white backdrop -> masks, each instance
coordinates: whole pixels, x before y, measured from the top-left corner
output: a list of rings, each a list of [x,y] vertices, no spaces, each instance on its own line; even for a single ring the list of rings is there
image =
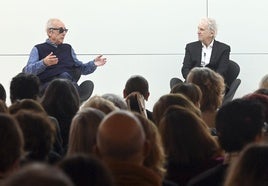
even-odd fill
[[[208,15],[216,19],[219,29],[217,39],[231,45],[231,58],[237,62],[241,68],[240,78],[242,82],[235,96],[239,97],[257,89],[261,77],[268,73],[268,37],[264,37],[268,32],[267,20],[268,14],[265,9],[268,5],[268,0],[251,1],[247,0],[227,0],[223,1],[215,0],[144,0],[101,0],[95,1],[87,0],[66,1],[60,0],[56,1],[52,0],[41,1],[31,0],[13,0],[5,1],[1,0],[0,12],[1,26],[0,32],[2,44],[0,51],[0,81],[5,87],[9,95],[9,86],[11,78],[21,71],[23,67],[27,62],[29,52],[35,44],[43,42],[46,38],[45,27],[46,21],[52,17],[60,18],[69,30],[64,42],[70,43],[78,54],[78,58],[85,62],[99,54],[104,54],[108,59],[108,63],[90,75],[82,77],[80,81],[87,79],[93,80],[95,84],[94,94],[114,93],[121,95],[126,81],[131,75],[138,74],[142,75],[149,81],[151,94],[147,106],[151,109],[157,99],[162,95],[169,92],[169,81],[173,76],[181,77],[180,70],[184,54],[185,44],[197,39],[197,25],[201,17]]]

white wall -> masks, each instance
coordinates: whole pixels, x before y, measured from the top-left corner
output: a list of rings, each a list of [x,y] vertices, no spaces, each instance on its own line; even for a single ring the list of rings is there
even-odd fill
[[[0,32],[2,44],[0,51],[0,81],[5,87],[9,95],[9,86],[11,78],[21,71],[23,67],[27,62],[29,52],[34,45],[42,42],[46,39],[45,26],[47,20],[53,16],[62,19],[69,31],[64,41],[71,44],[82,61],[87,61],[93,58],[98,54],[104,54],[108,59],[108,63],[90,75],[82,77],[80,81],[87,79],[93,80],[95,84],[94,94],[115,93],[121,96],[125,82],[131,75],[138,74],[142,75],[149,81],[151,94],[147,106],[151,108],[157,99],[162,95],[169,92],[169,80],[175,76],[181,77],[180,69],[184,54],[184,48],[186,43],[197,39],[196,32],[199,19],[207,14],[217,20],[219,28],[217,39],[231,45],[231,58],[239,63],[241,70],[240,77],[242,81],[235,97],[239,97],[256,89],[261,78],[267,73],[268,61],[268,37],[264,37],[268,30],[267,22],[268,14],[265,9],[268,4],[266,0],[251,1],[247,0],[227,0],[223,1],[215,0],[183,0],[103,0],[94,1],[78,0],[74,1],[52,0],[43,1],[29,0],[14,0],[2,1],[2,6],[0,7],[1,27]]]

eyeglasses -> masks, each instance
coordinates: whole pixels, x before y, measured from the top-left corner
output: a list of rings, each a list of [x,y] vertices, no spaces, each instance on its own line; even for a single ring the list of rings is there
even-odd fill
[[[48,28],[51,30],[58,30],[60,34],[64,32],[66,32],[67,34],[68,30],[68,29],[61,27],[57,28]]]

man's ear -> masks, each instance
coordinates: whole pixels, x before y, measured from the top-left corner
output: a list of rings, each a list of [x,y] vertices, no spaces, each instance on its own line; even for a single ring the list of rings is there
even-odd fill
[[[150,92],[147,92],[146,96],[144,98],[147,102],[150,95]]]

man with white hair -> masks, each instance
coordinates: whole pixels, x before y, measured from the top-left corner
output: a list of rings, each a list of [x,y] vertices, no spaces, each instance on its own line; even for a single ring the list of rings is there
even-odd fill
[[[192,42],[187,44],[185,50],[185,54],[183,64],[181,71],[183,77],[185,80],[190,70],[195,67],[207,67],[215,71],[221,75],[225,79],[229,63],[230,50],[231,50],[229,45],[223,43],[216,40],[215,39],[217,32],[217,25],[215,20],[211,18],[205,18],[201,19],[198,26],[198,41]],[[172,78],[170,82],[172,88],[174,84],[183,82],[177,78]]]

